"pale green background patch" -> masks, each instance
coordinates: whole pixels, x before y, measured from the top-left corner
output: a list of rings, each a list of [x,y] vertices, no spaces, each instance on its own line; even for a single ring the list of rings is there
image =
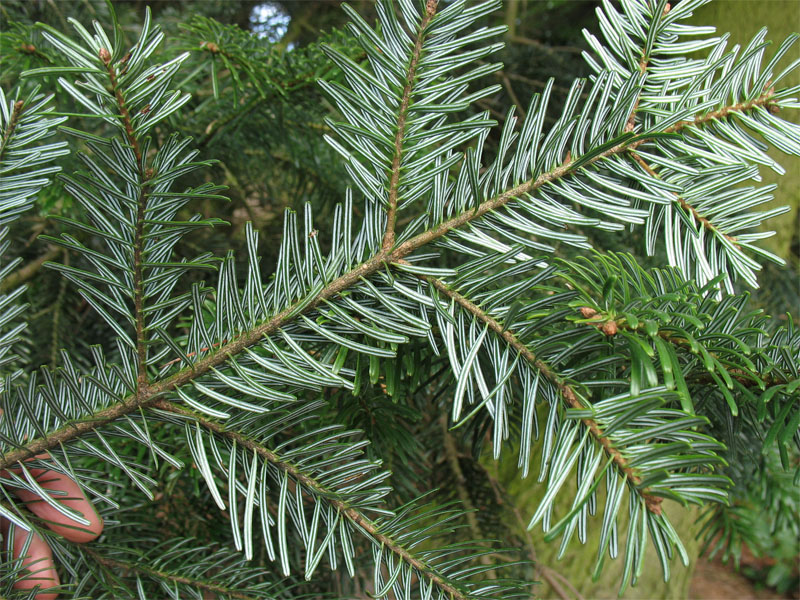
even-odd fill
[[[768,28],[767,39],[774,43],[766,49],[764,64],[786,37],[795,32],[800,32],[800,0],[717,0],[696,11],[690,22],[697,25],[715,25],[718,33],[731,32],[729,47],[736,43],[744,47],[763,26]],[[786,175],[780,176],[770,169],[762,168],[763,185],[775,183],[779,186],[775,193],[775,200],[768,206],[788,205],[792,208],[789,213],[766,222],[763,228],[776,231],[777,235],[762,242],[765,247],[783,258],[788,260],[793,237],[796,244],[800,235],[800,158],[788,156],[772,148],[768,153],[786,169]],[[778,67],[777,72],[800,56],[800,41],[798,41]],[[781,82],[782,87],[790,87],[800,84],[800,69],[797,69]],[[784,110],[778,115],[782,118],[800,124],[800,110]]]

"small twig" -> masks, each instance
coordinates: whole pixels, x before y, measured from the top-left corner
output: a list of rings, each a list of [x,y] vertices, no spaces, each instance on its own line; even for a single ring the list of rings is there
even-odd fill
[[[641,95],[637,95],[634,105],[624,128],[624,132],[629,133],[633,131],[635,127],[635,122],[639,104],[641,99]],[[638,65],[640,74],[644,74],[646,72],[649,58],[643,54]]]
[[[52,320],[51,345],[50,350],[50,364],[52,369],[56,369],[58,362],[58,355],[60,343],[60,324],[62,308],[67,289],[68,278],[62,276],[59,282],[58,293],[55,301],[53,304],[54,310]],[[65,265],[69,266],[69,254],[67,250],[63,250],[63,259]]]
[[[740,248],[736,237],[727,234],[721,231],[708,219],[700,214],[698,210],[687,202],[684,198],[675,192],[671,192],[675,199],[682,209],[688,213],[706,229],[714,234],[722,237],[737,248]],[[630,149],[629,154],[642,168],[647,174],[656,179],[661,179],[661,177],[652,166],[647,163],[639,154]]]
[[[186,357],[189,358],[196,356],[197,354],[206,352],[228,342],[225,339],[220,342],[215,343],[208,347],[203,347],[198,350],[198,352],[193,352],[186,354]],[[162,370],[176,363],[180,362],[184,359],[180,357],[163,364],[161,368]]]
[[[9,122],[0,142],[0,161],[2,161],[7,145],[15,130],[24,107],[24,103],[22,100],[18,100],[14,103],[11,116]]]
[[[510,496],[498,479],[489,472],[484,465],[478,462],[478,464],[491,484],[499,504],[510,506],[519,527],[525,538],[525,543],[530,560],[534,563],[534,567],[536,571],[536,576],[545,580],[562,600],[585,600],[570,582],[562,575],[556,571],[542,564],[538,560],[534,540],[519,509],[513,501],[506,501]],[[555,579],[557,575],[573,593],[571,598]]]
[[[81,551],[91,556],[94,561],[118,574],[122,571],[130,571],[178,584],[193,586],[208,592],[225,595],[238,600],[257,600],[257,597],[207,581],[198,580],[150,568],[143,565],[141,561],[135,563],[108,558],[85,546],[81,546]]]
[[[392,161],[388,195],[387,222],[382,244],[382,248],[387,251],[393,248],[395,241],[395,231],[399,193],[400,174],[407,117],[411,101],[411,95],[414,87],[417,67],[421,54],[425,31],[434,15],[436,10],[438,0],[428,0],[426,6],[426,13],[421,22],[406,75],[405,85],[402,94],[396,125],[396,133],[394,143],[394,155]]]
[[[488,111],[500,122],[504,122],[506,119],[506,114],[503,113],[492,107],[490,103],[485,99],[480,99],[475,102],[476,106]]]
[[[518,74],[508,72],[510,73],[503,73],[511,80],[518,81],[527,85],[539,88],[543,88],[547,86],[548,82],[542,80],[529,78]],[[563,93],[569,93],[570,88],[555,83],[552,88]],[[580,97],[584,99],[589,97],[587,92],[581,92]]]
[[[136,136],[129,110],[119,85],[115,68],[111,63],[111,53],[105,48],[100,48],[99,55],[106,67],[126,134],[127,139],[133,150],[137,161],[138,173],[142,186],[138,196],[133,245],[133,298],[136,335],[137,367],[138,372],[137,383],[139,387],[146,387],[148,383],[147,365],[147,340],[145,330],[144,301],[144,225],[147,203],[147,194],[144,190],[144,186],[153,175],[152,169],[145,169],[145,158],[142,153],[138,138]]]
[[[540,359],[508,329],[479,307],[463,296],[450,288],[442,281],[432,277],[420,275],[419,277],[429,283],[441,293],[452,300],[488,327],[524,358],[557,388],[562,398],[573,408],[583,411],[586,407],[573,388],[546,363]],[[642,481],[635,469],[631,467],[623,454],[604,433],[598,424],[592,418],[584,418],[580,420],[633,486],[638,486]],[[653,514],[661,514],[662,498],[651,493],[648,489],[638,490],[644,500],[646,506]]]
[[[542,565],[540,572],[542,576],[559,596],[565,600],[585,600],[584,598],[571,582],[561,573],[547,566]],[[571,596],[565,592],[555,580],[556,578],[562,582],[567,587],[568,587],[572,594]]]
[[[585,50],[579,47],[566,45],[551,46],[537,40],[519,35],[512,35],[508,38],[511,42],[515,43],[532,46],[548,52],[566,52],[571,53],[580,54]]]
[[[13,289],[33,278],[45,262],[55,259],[62,251],[59,247],[50,246],[45,253],[12,273],[0,283],[0,293]]]
[[[524,107],[517,96],[506,73],[500,70],[498,73],[502,80],[504,86],[508,93],[510,98],[514,104],[517,108],[520,114],[522,119],[526,119],[526,112]]]
[[[424,561],[409,552],[404,546],[382,532],[378,524],[368,518],[358,509],[354,508],[344,501],[339,499],[335,493],[304,473],[300,468],[259,443],[224,425],[205,418],[195,412],[163,399],[158,399],[152,404],[153,408],[190,418],[209,431],[233,441],[238,445],[256,453],[271,464],[293,478],[297,483],[322,496],[345,517],[375,540],[379,542],[415,569],[420,576],[428,579],[454,600],[467,600],[467,595],[441,575]]]
[[[465,516],[473,538],[480,540],[485,539],[477,519],[475,508],[466,487],[468,482],[460,466],[458,450],[454,439],[448,428],[448,417],[445,412],[439,419],[442,433],[444,451],[449,466],[455,479],[455,485],[458,496],[465,510]],[[479,557],[481,563],[488,566],[493,564],[488,554],[483,554]],[[492,571],[488,571],[487,576],[491,579],[496,579],[496,574]]]

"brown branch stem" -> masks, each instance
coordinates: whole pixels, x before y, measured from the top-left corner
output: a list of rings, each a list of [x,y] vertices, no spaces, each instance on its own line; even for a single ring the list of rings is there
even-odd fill
[[[624,128],[625,133],[633,132],[635,126],[636,116],[641,97],[641,95],[638,95],[635,101],[634,105]],[[643,54],[638,66],[640,74],[644,74],[646,72],[649,58]]]
[[[24,107],[24,103],[22,100],[18,100],[14,103],[11,116],[6,129],[0,141],[0,161],[1,161],[5,153],[9,141],[13,135]]]
[[[387,222],[382,245],[383,249],[388,251],[394,246],[398,201],[401,165],[403,154],[403,143],[405,136],[406,122],[416,75],[416,70],[421,54],[425,31],[436,11],[437,0],[428,0],[426,7],[426,13],[421,22],[407,71],[396,124],[396,133],[394,141],[394,153],[392,161],[388,195]]]
[[[685,211],[689,214],[706,229],[714,234],[724,238],[739,249],[739,245],[735,236],[731,236],[721,231],[708,219],[700,214],[698,210],[693,206],[689,204],[686,200],[675,192],[671,192],[674,197],[677,204]],[[640,165],[645,172],[650,176],[657,179],[662,179],[654,168],[648,163],[637,153],[633,149],[628,152],[636,163]]]
[[[484,539],[484,537],[477,519],[475,508],[466,487],[468,482],[460,465],[458,448],[455,440],[448,428],[448,416],[445,412],[439,419],[442,434],[444,454],[455,481],[455,486],[459,499],[465,510],[465,515],[472,537],[476,540]],[[491,565],[491,560],[488,555],[482,554],[479,561],[486,566]],[[488,571],[487,576],[491,579],[497,579],[493,571]]]
[[[713,121],[724,119],[735,113],[745,113],[755,108],[769,106],[774,95],[774,89],[769,88],[756,98],[746,102],[741,102],[733,105],[729,105],[714,111],[696,116],[694,120],[690,121],[679,121],[673,125],[665,129],[663,133],[676,133],[688,127],[699,127]]]
[[[122,571],[131,571],[174,583],[196,587],[205,591],[223,595],[240,600],[256,600],[255,596],[248,595],[242,592],[219,585],[212,582],[194,579],[146,567],[140,562],[134,563],[112,559],[105,556],[83,545],[81,551],[91,556],[93,560],[118,574]]]
[[[524,535],[524,542],[527,549],[528,556],[533,564],[537,577],[542,577],[551,587],[554,592],[563,600],[585,600],[569,580],[553,569],[541,563],[538,559],[534,540],[518,507],[504,486],[500,483],[497,468],[497,463],[493,463],[494,473],[490,473],[486,466],[478,460],[475,464],[481,469],[493,488],[498,505],[503,506],[505,511],[511,510],[519,527],[519,531]],[[571,596],[555,579],[559,577],[571,592]],[[541,590],[539,590],[539,596],[541,596]]]
[[[144,228],[145,215],[147,203],[147,195],[144,189],[152,175],[147,172],[151,169],[145,169],[145,158],[142,154],[140,147],[125,99],[119,86],[115,69],[111,62],[111,56],[107,49],[101,48],[99,54],[107,69],[113,92],[115,96],[127,139],[135,154],[141,185],[137,202],[137,209],[133,245],[133,294],[138,370],[137,383],[140,388],[145,388],[149,382],[146,368],[147,350],[145,328],[144,301],[144,270],[143,266]]]
[[[63,251],[55,246],[50,246],[45,253],[25,265],[12,273],[0,283],[0,293],[10,290],[24,283],[34,277],[45,262],[55,259]]]

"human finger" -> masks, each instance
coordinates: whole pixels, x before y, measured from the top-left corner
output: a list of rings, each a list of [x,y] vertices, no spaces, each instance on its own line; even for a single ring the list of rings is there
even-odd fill
[[[78,523],[41,498],[39,494],[22,489],[15,490],[16,495],[25,503],[29,510],[46,522],[49,528],[72,542],[83,543],[96,539],[101,533],[103,529],[103,521],[87,498],[78,484],[69,476],[52,470],[31,468],[30,473],[40,487],[45,490],[61,492],[61,494],[51,496],[55,501],[79,513],[87,520],[89,524]],[[47,458],[47,455],[40,455],[36,458]]]
[[[18,577],[12,587],[19,590],[33,590],[37,585],[44,589],[55,587],[60,584],[59,578],[54,565],[51,549],[44,539],[34,532],[29,532],[11,523],[6,518],[0,518],[0,526],[4,539],[13,536],[12,555],[15,560],[22,556],[28,538],[32,536],[26,552],[22,561],[22,565],[28,572]],[[35,595],[35,600],[55,600],[59,594],[52,592],[40,592]]]

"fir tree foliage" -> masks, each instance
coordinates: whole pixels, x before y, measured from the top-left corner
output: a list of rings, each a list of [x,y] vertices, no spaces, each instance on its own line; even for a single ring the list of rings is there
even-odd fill
[[[572,85],[554,124],[545,126],[554,84],[533,98],[520,120],[510,107],[493,154],[484,145],[496,122],[468,108],[497,89],[470,85],[503,66],[490,60],[504,28],[481,25],[500,3],[378,1],[375,27],[345,6],[362,58],[326,49],[344,79],[319,81],[341,115],[325,138],[341,156],[353,184],[324,230],[309,208],[286,212],[277,265],[262,265],[257,254],[259,231],[248,225],[246,271],[237,275],[235,254],[181,256],[180,242],[201,228],[224,226],[224,221],[185,213],[225,191],[211,183],[185,188],[181,178],[207,169],[190,140],[170,133],[169,122],[190,100],[178,87],[186,52],[159,63],[153,57],[164,36],[148,12],[135,45],[123,48],[120,24],[89,30],[75,20],[70,35],[41,24],[41,34],[69,64],[28,71],[27,76],[49,75],[93,118],[107,125],[106,135],[62,126],[75,139],[83,169],[59,177],[88,220],[52,215],[71,231],[47,240],[86,259],[87,268],[52,263],[116,335],[113,360],[95,346],[87,369],[65,352],[59,367],[26,373],[15,366],[26,319],[16,291],[2,297],[0,357],[4,380],[0,393],[1,513],[21,528],[41,530],[74,583],[63,591],[91,596],[278,597],[299,593],[325,569],[359,578],[370,560],[368,589],[374,597],[479,598],[527,596],[526,583],[513,580],[514,561],[494,564],[495,547],[454,534],[464,511],[426,498],[393,507],[391,474],[365,452],[365,436],[327,418],[324,390],[337,389],[356,395],[380,380],[394,401],[415,367],[396,368],[402,347],[413,344],[444,360],[441,409],[453,429],[487,427],[495,460],[517,460],[521,477],[548,490],[529,522],[567,550],[574,538],[585,543],[592,518],[600,524],[595,573],[612,557],[624,561],[622,589],[636,582],[644,567],[644,547],[653,543],[667,579],[673,556],[687,557],[662,501],[715,506],[724,519],[730,481],[726,465],[738,457],[725,425],[738,419],[768,451],[798,443],[800,336],[792,323],[781,329],[750,309],[737,283],[756,285],[757,259],[781,260],[755,245],[766,234],[751,231],[776,212],[752,210],[770,198],[769,190],[740,185],[756,179],[759,165],[781,169],[764,151],[768,145],[800,155],[800,131],[778,113],[798,106],[795,89],[783,89],[775,66],[796,40],[794,36],[767,57],[764,31],[746,48],[727,49],[727,38],[682,22],[700,2],[627,0],[598,8],[601,39],[587,34],[593,53],[585,56],[595,74]],[[119,524],[89,547],[74,546],[43,530],[10,491],[27,489],[81,522],[25,472],[37,465],[71,475],[96,500],[118,510],[134,506],[136,494],[154,499],[159,463],[182,469],[188,459],[196,467],[214,504],[227,515],[233,548],[217,549],[179,537],[145,551],[149,533]],[[39,141],[66,118],[52,115],[49,100],[36,92],[25,100],[2,100],[1,225],[28,209],[67,146]],[[631,255],[594,252],[585,230],[615,230],[643,226],[649,254],[662,244],[669,264],[647,271]],[[233,64],[246,43],[225,50],[226,30],[198,19],[188,27],[215,32],[221,44],[205,48],[234,78],[245,77],[266,97],[271,83]],[[117,494],[102,483],[109,470],[127,479]],[[553,258],[554,249],[573,247],[585,254],[580,260]],[[559,493],[574,498],[567,514],[556,514],[553,501]],[[130,450],[147,448],[147,460]]]

